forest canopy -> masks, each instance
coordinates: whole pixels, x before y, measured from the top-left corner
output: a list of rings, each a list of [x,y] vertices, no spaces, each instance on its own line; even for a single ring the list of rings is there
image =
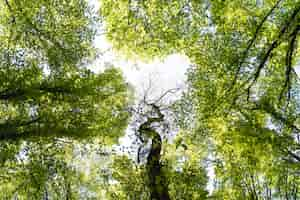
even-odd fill
[[[0,0],[0,199],[142,199],[161,200],[178,199],[263,200],[276,199],[295,200],[300,198],[300,50],[299,46],[300,24],[300,0],[152,0],[99,0],[100,9],[93,8],[90,0]],[[151,98],[151,84],[142,97],[136,97],[134,88],[128,82],[120,69],[112,63],[99,73],[89,69],[101,55],[95,44],[95,38],[103,33],[117,54],[129,60],[139,60],[151,63],[155,59],[163,59],[172,54],[186,55],[191,64],[187,72],[186,89],[182,89],[180,97],[174,101],[168,100],[168,95],[176,95],[179,89],[167,90],[155,99]],[[130,147],[130,154],[115,148],[120,138],[128,133],[130,127],[133,131],[132,141],[134,145]],[[173,65],[177,69],[183,66]]]

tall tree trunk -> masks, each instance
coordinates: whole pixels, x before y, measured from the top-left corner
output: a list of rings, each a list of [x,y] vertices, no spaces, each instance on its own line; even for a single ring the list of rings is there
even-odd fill
[[[148,185],[150,192],[150,196],[151,200],[170,200],[168,189],[168,184],[165,176],[163,172],[160,158],[162,146],[162,140],[160,135],[151,125],[154,123],[158,123],[163,122],[164,116],[156,105],[152,105],[153,109],[159,117],[149,117],[145,123],[141,124],[139,128],[139,132],[147,136],[152,139],[151,148],[147,158],[146,168],[148,179]]]
[[[162,173],[162,168],[160,160],[160,156],[161,150],[162,141],[160,136],[157,132],[153,131],[153,135],[151,149],[149,154],[147,158],[147,161],[146,168],[148,176],[150,193],[151,197],[151,200],[170,200],[169,194],[168,191],[168,186],[166,178],[163,172]]]

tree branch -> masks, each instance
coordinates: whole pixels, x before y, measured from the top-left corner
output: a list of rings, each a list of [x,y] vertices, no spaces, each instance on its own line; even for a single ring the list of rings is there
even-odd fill
[[[235,85],[236,82],[241,69],[243,63],[244,63],[247,56],[250,50],[257,38],[259,33],[263,26],[263,25],[269,17],[278,6],[281,2],[283,0],[278,0],[274,5],[264,17],[260,23],[256,28],[255,33],[254,31],[254,35],[248,42],[248,44],[246,48],[241,57],[241,60],[238,65],[232,85]]]
[[[261,110],[272,116],[273,118],[288,126],[288,127],[292,129],[298,133],[300,133],[300,128],[298,128],[295,124],[291,122],[286,118],[281,115],[283,114],[281,114],[275,110],[272,106],[268,104],[269,105],[262,105],[256,104],[256,107],[252,110],[256,109]]]
[[[4,0],[5,3],[8,8],[8,9],[11,13],[11,15],[13,19],[12,18],[12,23],[15,23],[16,21],[16,19],[14,15],[13,14],[13,10],[11,6],[8,1],[9,0]]]
[[[262,59],[257,68],[256,72],[254,73],[254,77],[250,83],[247,89],[248,93],[248,95],[247,99],[249,100],[249,97],[250,91],[253,86],[256,82],[259,77],[261,72],[264,67],[270,56],[272,51],[280,45],[282,41],[281,40],[283,36],[287,31],[290,26],[295,19],[298,14],[300,10],[300,4],[299,2],[298,7],[296,7],[292,14],[286,22],[281,29],[277,38],[278,39],[275,39],[267,49],[266,53],[263,55]],[[247,82],[248,82],[252,79],[250,77]]]
[[[292,64],[294,52],[296,48],[297,40],[297,36],[300,30],[300,25],[298,25],[295,29],[291,35],[291,39],[288,46],[288,50],[286,54],[286,66],[285,81],[279,97],[279,100],[280,102],[284,94],[285,90],[287,90],[288,96],[287,98],[288,102],[290,98],[291,82]]]
[[[300,156],[299,156],[291,151],[289,150],[287,150],[287,153],[299,162],[300,162]]]

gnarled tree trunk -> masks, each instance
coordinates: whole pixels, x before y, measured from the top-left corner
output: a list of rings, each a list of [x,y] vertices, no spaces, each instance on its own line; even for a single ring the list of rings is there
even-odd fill
[[[150,196],[151,200],[170,200],[170,198],[168,190],[168,186],[166,178],[162,170],[162,166],[161,164],[160,157],[162,145],[162,140],[160,134],[152,127],[153,123],[159,123],[164,120],[164,116],[156,105],[152,104],[151,106],[156,113],[158,117],[148,117],[147,121],[139,126],[139,131],[140,133],[147,136],[151,138],[152,140],[151,148],[147,158],[146,168],[148,179],[148,185],[150,192]]]

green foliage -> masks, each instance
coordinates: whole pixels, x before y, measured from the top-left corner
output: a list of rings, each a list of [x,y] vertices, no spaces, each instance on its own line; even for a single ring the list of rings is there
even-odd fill
[[[129,93],[126,83],[120,70],[113,68],[106,69],[103,73],[97,74],[87,69],[86,65],[95,57],[95,49],[92,44],[96,33],[97,16],[84,0],[64,1],[48,1],[44,0],[32,1],[6,0],[0,2],[0,124],[0,199],[82,199],[82,189],[89,186],[83,178],[86,174],[78,169],[82,165],[77,163],[75,168],[72,158],[76,157],[76,150],[85,142],[100,141],[100,145],[110,145],[115,143],[124,133],[129,116],[126,109],[130,102]],[[90,193],[94,191],[92,187],[87,189]],[[94,185],[102,185],[96,181]]]
[[[124,110],[128,100],[127,86],[120,71],[115,69],[107,69],[101,74],[96,74],[82,67],[85,60],[89,59],[93,51],[92,42],[95,32],[93,24],[97,22],[85,1],[60,2],[52,1],[41,1],[36,2],[20,1],[5,1],[0,3],[3,8],[1,26],[3,30],[0,35],[2,42],[0,48],[0,70],[1,74],[0,99],[0,136],[1,140],[8,139],[30,138],[32,136],[76,136],[83,137],[100,135],[109,137],[115,140],[122,134],[122,130],[126,127],[126,123],[128,116]]]
[[[121,74],[118,70],[110,69],[98,75],[86,70],[69,71],[64,75],[53,77],[49,76],[41,78],[41,80],[36,80],[36,73],[27,73],[26,79],[20,78],[20,81],[26,80],[27,84],[17,83],[18,81],[12,82],[8,82],[6,87],[11,89],[4,89],[2,103],[3,108],[1,115],[7,119],[1,122],[1,139],[27,138],[34,136],[77,136],[81,137],[101,135],[116,138],[122,133],[121,129],[126,126],[126,120],[128,116],[122,109],[126,106],[128,101],[126,87]],[[24,75],[23,69],[11,76],[16,76],[15,80]],[[6,74],[9,78],[9,73]],[[125,123],[118,123],[121,121]]]
[[[43,0],[33,1],[22,1],[9,0],[0,2],[1,11],[0,16],[1,32],[0,36],[1,40],[1,53],[5,53],[6,56],[13,56],[16,51],[25,54],[24,61],[28,59],[41,63],[47,63],[50,68],[57,68],[63,65],[67,65],[71,67],[91,55],[92,51],[92,47],[91,43],[95,34],[95,29],[92,25],[96,22],[95,16],[84,0],[60,1],[47,1]]]
[[[35,143],[23,143],[21,146],[21,151],[14,158],[4,163],[1,168],[1,173],[5,175],[2,177],[0,186],[1,196],[2,199],[9,199],[13,198],[26,199],[37,199],[48,198],[59,199],[63,197],[67,198],[68,197],[74,199],[77,192],[71,191],[75,185],[78,176],[64,158],[67,153],[67,149],[63,144],[58,142],[48,143],[48,144],[43,141]]]
[[[181,101],[174,105],[177,115],[176,121],[181,129],[172,142],[159,142],[159,151],[156,160],[167,183],[168,192],[172,199],[299,199],[300,144],[299,139],[300,129],[299,78],[295,68],[299,60],[300,0],[213,0],[178,0],[174,1],[160,0],[141,1],[137,0],[103,0],[98,14],[94,13],[85,0],[25,0],[2,0],[0,7],[0,199],[150,199],[150,190],[146,164],[138,165],[126,156],[97,156],[90,146],[114,144],[123,134],[130,116],[126,111],[132,99],[121,72],[113,67],[98,75],[85,67],[95,56],[96,52],[93,43],[99,20],[103,20],[107,37],[116,49],[129,58],[148,60],[164,57],[173,53],[180,53],[188,56],[192,64],[188,72],[188,90]],[[215,185],[210,196],[207,190],[208,177],[206,169],[215,171]],[[90,155],[84,156],[77,152],[82,148]],[[159,137],[158,133],[147,127]]]
[[[158,0],[142,1],[133,0],[123,1],[106,0],[101,2],[100,16],[101,15],[105,23],[107,38],[111,41],[115,48],[119,50],[127,56],[135,58],[141,58],[147,60],[151,58],[164,56],[176,52],[181,51],[183,47],[197,39],[197,35],[199,35],[199,26],[206,23],[202,20],[202,16],[205,10],[201,4],[202,1],[190,1],[186,0],[172,1],[162,1]]]
[[[182,103],[183,107],[179,122],[181,126],[186,127],[187,121],[195,114],[192,120],[191,133],[199,144],[206,141],[209,155],[213,157],[213,165],[216,175],[216,186],[211,198],[220,199],[248,199],[299,198],[299,137],[299,78],[295,70],[299,56],[299,36],[300,2],[292,0],[234,1],[175,1],[171,3],[167,1],[136,1],[103,1],[101,10],[108,32],[108,39],[114,44],[115,48],[132,57],[139,57],[149,59],[156,57],[162,57],[175,52],[185,54],[193,64],[188,73],[189,91]],[[186,110],[190,110],[187,119],[181,116],[186,114]],[[181,12],[187,11],[187,15],[175,15]],[[184,103],[188,101],[192,102],[194,106]]]
[[[171,199],[187,199],[191,200],[195,199],[206,199],[208,194],[206,189],[207,179],[206,172],[201,162],[201,158],[204,157],[200,150],[194,145],[190,139],[185,138],[182,142],[180,147],[175,144],[170,144],[164,143],[163,146],[165,150],[162,156],[162,170],[164,175],[167,180],[168,189],[171,197]],[[147,164],[137,164],[126,156],[118,156],[113,159],[113,162],[110,168],[111,172],[111,183],[107,183],[111,185],[107,191],[107,199],[149,199],[150,197],[148,185],[148,181],[146,168]],[[185,143],[188,149],[185,149],[184,145]],[[180,135],[179,137],[175,140],[180,140]]]
[[[107,192],[107,199],[118,199],[122,200],[129,199],[149,199],[149,190],[146,183],[146,176],[145,169],[139,167],[135,165],[135,163],[126,156],[116,156],[113,160],[111,167],[111,188]]]
[[[202,161],[205,156],[205,151],[201,144],[193,142],[192,138],[187,135],[180,133],[175,139],[174,144],[165,144],[164,165],[164,170],[169,183],[169,187],[171,199],[177,200],[183,199],[190,200],[203,199],[207,199],[208,193],[206,188],[208,181],[207,173],[205,169]]]

